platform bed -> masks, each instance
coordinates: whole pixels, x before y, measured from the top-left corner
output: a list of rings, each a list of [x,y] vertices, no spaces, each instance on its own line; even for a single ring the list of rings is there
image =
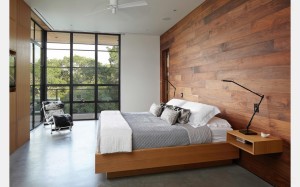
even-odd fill
[[[108,178],[115,178],[120,177],[162,172],[187,169],[216,166],[228,164],[232,163],[232,159],[239,159],[239,150],[235,147],[228,143],[224,142],[225,143],[216,143],[202,144],[183,146],[169,147],[135,150],[129,153],[119,153],[105,154],[95,153],[95,173],[106,173]]]

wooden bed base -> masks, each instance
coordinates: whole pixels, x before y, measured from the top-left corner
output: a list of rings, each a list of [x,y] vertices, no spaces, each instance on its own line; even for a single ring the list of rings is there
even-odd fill
[[[123,153],[103,154],[95,153],[95,173],[106,173],[108,178],[114,178],[119,177],[163,172],[168,171],[206,167],[228,164],[232,163],[232,159],[239,159],[239,149],[226,142],[224,143],[215,143],[194,145],[170,147],[136,150],[129,153]]]

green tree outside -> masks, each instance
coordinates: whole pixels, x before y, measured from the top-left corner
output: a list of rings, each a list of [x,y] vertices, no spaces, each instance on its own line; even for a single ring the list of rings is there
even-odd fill
[[[95,60],[92,58],[88,58],[83,56],[75,55],[73,57],[73,84],[89,84],[92,86],[80,86],[74,87],[73,96],[74,94],[74,101],[94,101],[95,87],[95,78],[97,77],[98,84],[116,84],[116,86],[99,86],[98,93],[98,101],[107,101],[108,103],[104,103],[98,104],[99,111],[107,109],[119,109],[119,104],[115,102],[109,103],[109,101],[119,101],[119,90],[117,85],[119,84],[119,64],[118,47],[115,46],[111,48],[107,47],[107,50],[109,54],[109,63],[105,64],[101,62],[98,62],[98,74],[99,75],[95,76]],[[47,62],[47,84],[70,84],[70,58],[65,56],[64,58],[60,59],[49,59]],[[63,87],[53,86],[48,88],[47,95],[49,99],[56,99],[58,96],[60,100],[65,101],[70,101],[69,95],[70,91],[67,86]],[[73,111],[75,113],[93,113],[94,109],[93,104],[89,103],[84,103],[80,104],[74,104]]]

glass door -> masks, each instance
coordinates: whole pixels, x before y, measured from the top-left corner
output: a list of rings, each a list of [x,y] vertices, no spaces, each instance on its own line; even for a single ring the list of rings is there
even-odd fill
[[[42,93],[41,95],[42,85],[41,73],[42,67],[42,30],[38,25],[33,22],[35,21],[31,21],[31,31],[30,58],[30,111],[30,130],[31,130],[38,126],[41,122],[41,115],[42,115],[40,110],[41,108],[41,101]]]

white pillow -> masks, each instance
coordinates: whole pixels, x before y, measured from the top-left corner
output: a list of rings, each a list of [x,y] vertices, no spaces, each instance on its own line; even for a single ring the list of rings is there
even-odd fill
[[[186,100],[176,99],[172,99],[165,104],[170,105],[171,105],[180,107],[187,102]]]
[[[227,120],[219,118],[220,117],[213,117],[207,124],[208,127],[219,128],[231,128],[231,126]]]
[[[190,109],[191,111],[191,115],[189,119],[189,124],[195,128],[206,125],[210,119],[211,119],[216,115],[220,113],[220,110],[216,106],[193,102],[187,101],[187,102],[183,104],[182,108]]]

